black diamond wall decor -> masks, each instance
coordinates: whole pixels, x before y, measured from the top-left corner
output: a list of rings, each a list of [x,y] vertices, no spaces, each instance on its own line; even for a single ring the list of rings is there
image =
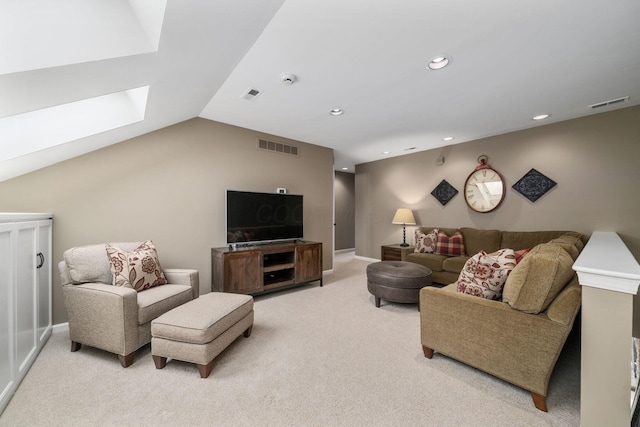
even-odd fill
[[[446,180],[442,180],[434,189],[431,193],[443,206],[447,204],[459,191],[449,184]]]
[[[518,181],[511,187],[532,202],[536,201],[555,186],[557,183],[536,170],[533,168],[528,172]]]

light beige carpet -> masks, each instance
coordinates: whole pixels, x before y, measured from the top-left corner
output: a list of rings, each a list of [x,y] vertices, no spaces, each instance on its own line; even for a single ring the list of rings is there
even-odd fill
[[[337,256],[334,272],[325,276],[324,287],[313,284],[256,298],[254,328],[250,339],[241,337],[219,356],[209,378],[201,379],[194,365],[170,360],[163,370],[155,370],[148,346],[138,351],[135,364],[124,370],[114,355],[86,347],[75,353],[70,353],[68,332],[53,335],[0,418],[0,426],[511,426],[579,426],[579,342],[574,336],[567,344],[551,380],[547,413],[536,410],[528,392],[436,353],[431,361],[423,357],[420,340],[418,309],[416,305],[391,304],[383,300],[381,308],[376,308],[366,287],[365,262],[347,253]]]

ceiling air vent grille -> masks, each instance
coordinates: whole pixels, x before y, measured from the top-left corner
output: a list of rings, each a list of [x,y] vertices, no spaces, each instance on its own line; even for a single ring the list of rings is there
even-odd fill
[[[299,148],[295,146],[277,142],[267,140],[259,138],[258,141],[258,148],[262,150],[270,151],[288,155],[299,156]]]
[[[623,97],[594,104],[590,105],[589,106],[590,109],[596,109],[608,106],[614,105],[619,103],[628,102],[629,98],[629,96],[624,96],[626,97]]]
[[[248,89],[248,90],[243,93],[242,98],[248,100],[253,100],[259,96],[261,92],[259,90],[251,88]]]

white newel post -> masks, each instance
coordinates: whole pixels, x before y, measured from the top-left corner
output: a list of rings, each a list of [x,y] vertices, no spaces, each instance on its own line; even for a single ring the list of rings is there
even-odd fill
[[[581,321],[582,331],[581,354],[581,427],[622,426],[628,427],[631,419],[631,350],[633,319],[633,300],[640,284],[640,266],[618,235],[613,232],[603,232],[595,231],[591,236],[587,244],[574,264],[573,268],[577,273],[582,289],[582,314]]]

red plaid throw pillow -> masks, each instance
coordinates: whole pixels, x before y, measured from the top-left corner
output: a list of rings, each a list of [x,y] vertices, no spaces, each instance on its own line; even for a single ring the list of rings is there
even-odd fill
[[[520,262],[521,261],[523,257],[531,251],[531,249],[524,249],[513,252],[515,253],[516,264]]]
[[[444,232],[440,231],[439,230],[436,244],[435,253],[437,254],[449,256],[460,256],[465,254],[464,242],[462,233],[460,231],[456,231],[451,237],[447,236]]]

